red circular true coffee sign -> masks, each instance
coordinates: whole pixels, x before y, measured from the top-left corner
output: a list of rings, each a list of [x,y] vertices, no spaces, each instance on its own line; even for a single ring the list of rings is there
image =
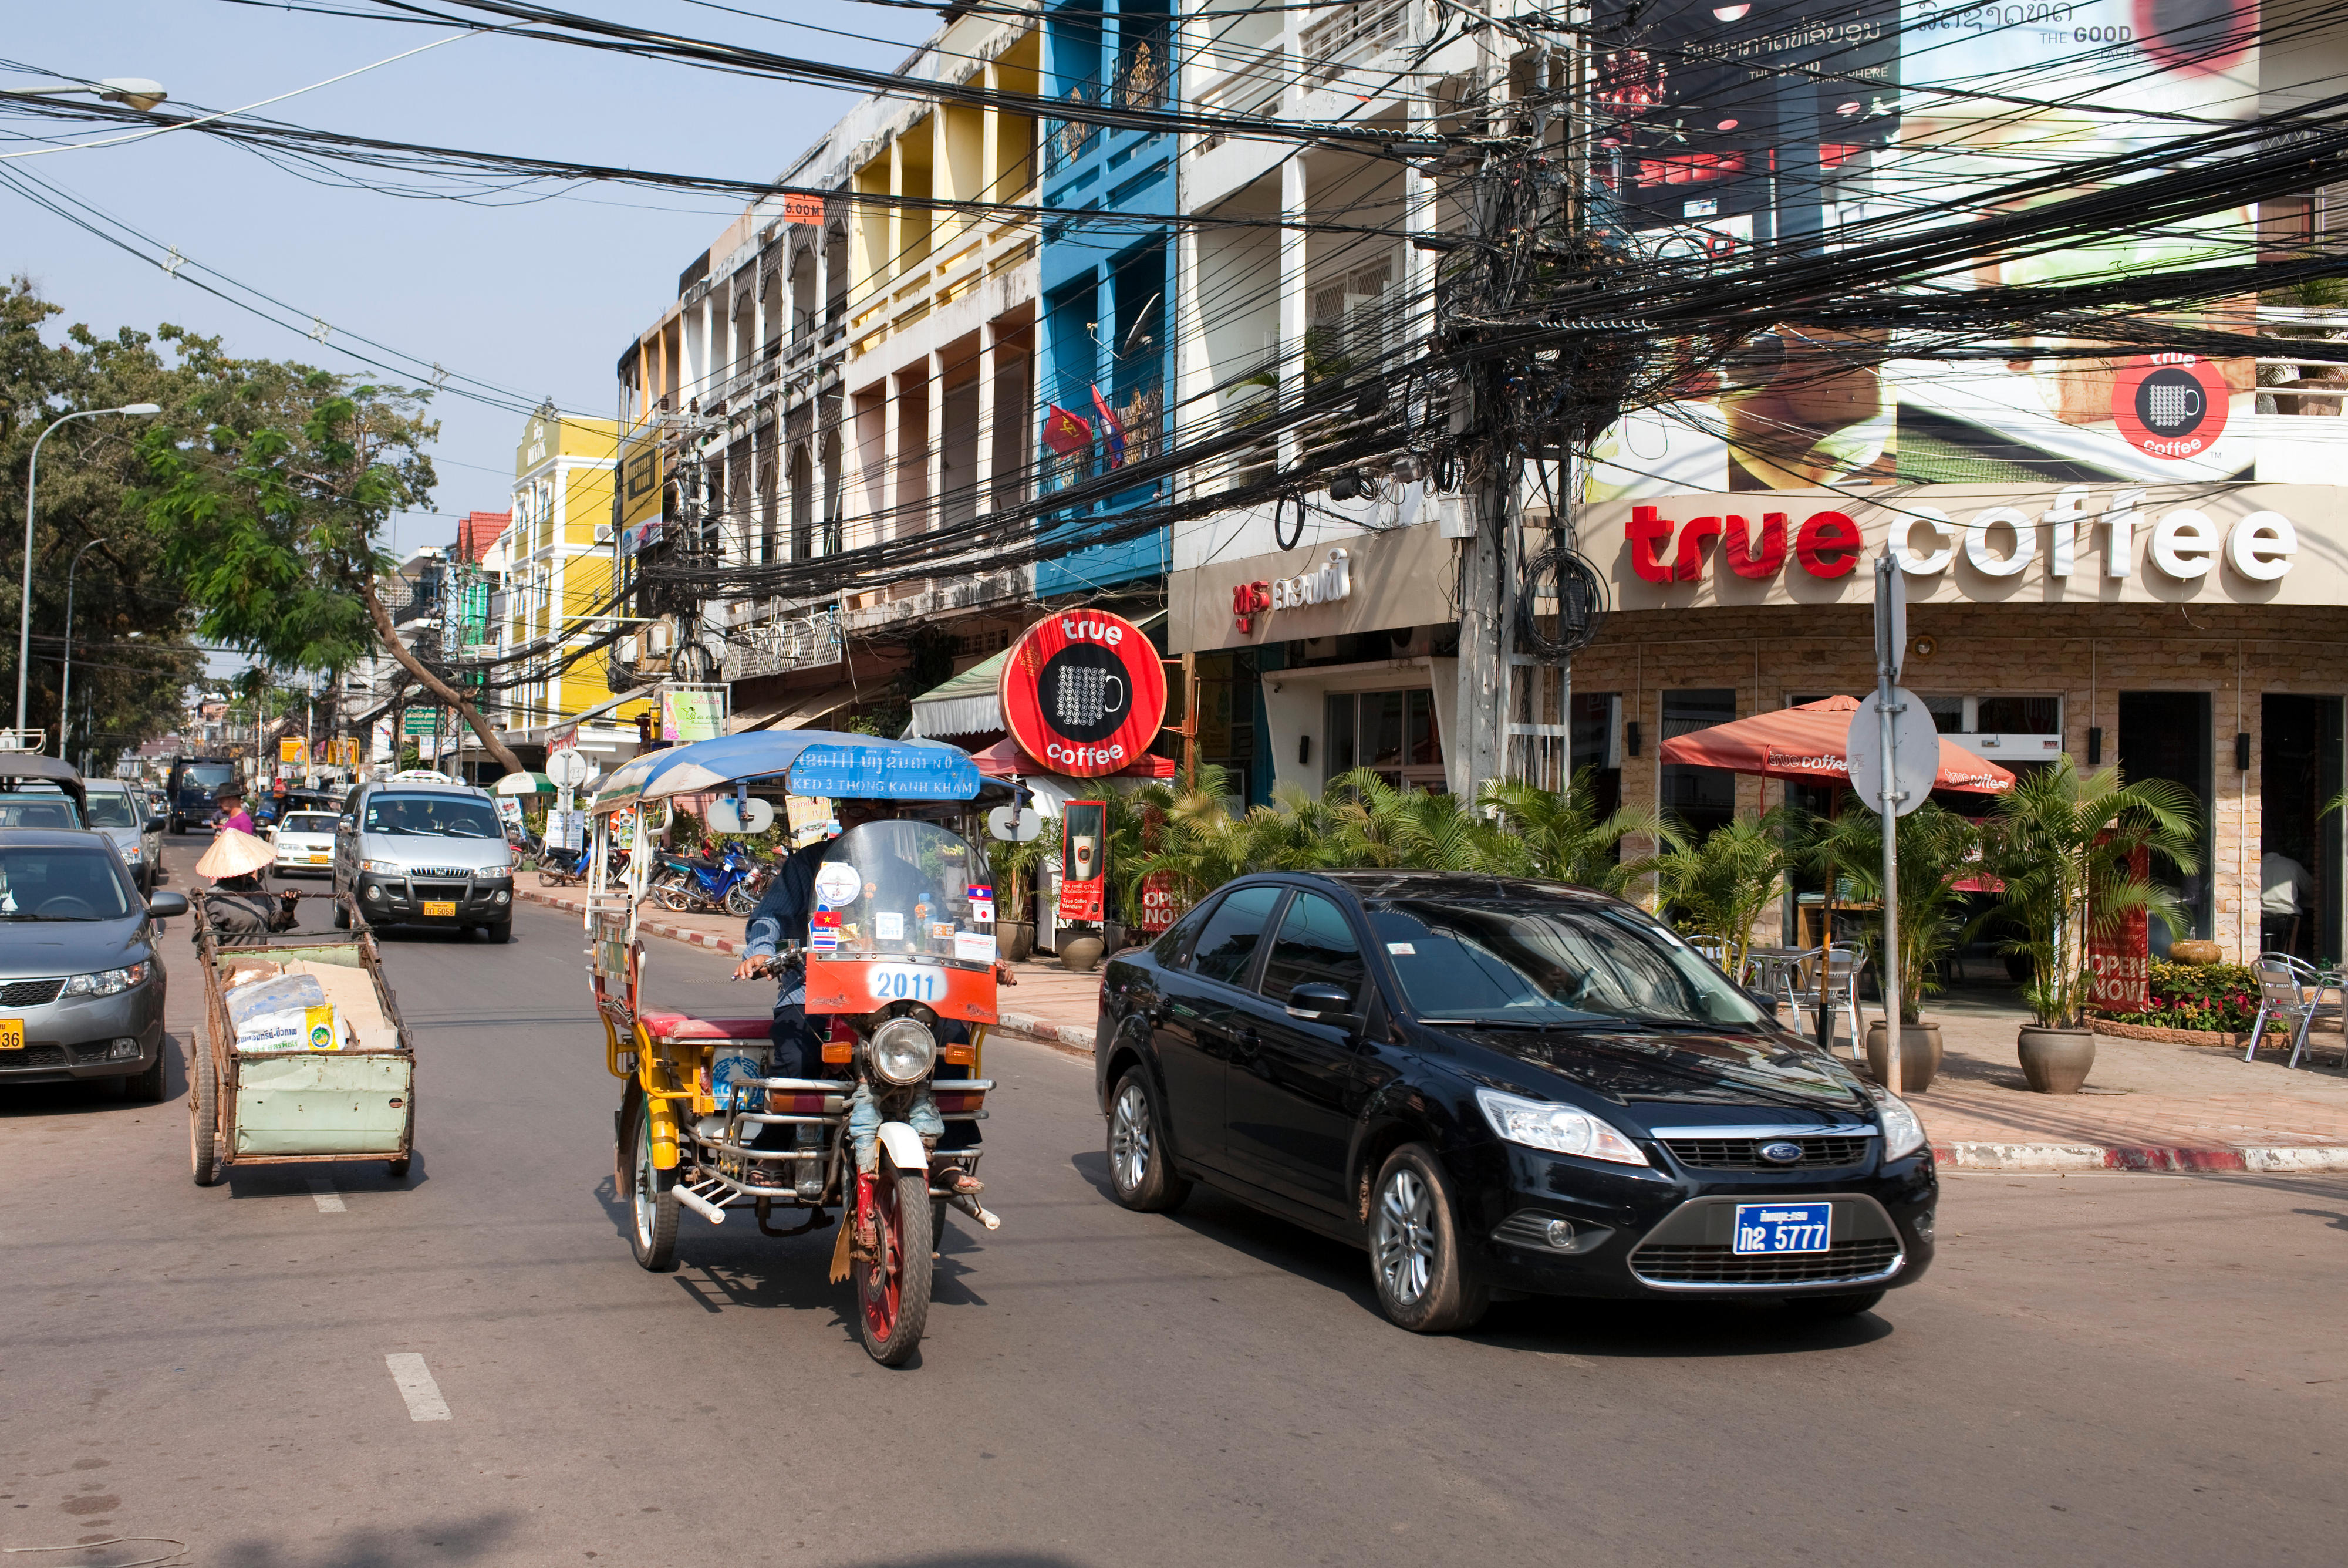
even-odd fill
[[[1010,733],[1023,749],[1057,773],[1078,777],[1112,775],[1133,764],[1157,738],[1163,722],[1168,691],[1159,653],[1140,629],[1120,616],[1095,610],[1076,610],[1052,615],[1032,625],[1011,649],[1001,677],[1000,697]]]
[[[2115,380],[2112,407],[2122,438],[2148,456],[2173,460],[2199,457],[2223,433],[2229,416],[2229,389],[2219,368],[2188,354],[2164,354],[2137,358],[2119,371]]]

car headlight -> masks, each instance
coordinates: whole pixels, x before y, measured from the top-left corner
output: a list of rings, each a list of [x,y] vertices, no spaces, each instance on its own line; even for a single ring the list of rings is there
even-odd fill
[[[359,863],[360,870],[364,872],[397,875],[403,873],[404,869],[399,863],[388,861],[362,859]]]
[[[1643,1167],[1650,1163],[1643,1152],[1622,1133],[1604,1120],[1569,1105],[1534,1101],[1488,1088],[1478,1088],[1476,1099],[1493,1131],[1504,1140],[1545,1150]]]
[[[60,992],[61,996],[106,996],[118,994],[142,983],[148,975],[149,965],[143,962],[124,967],[71,976],[67,979]]]
[[[132,863],[139,862],[143,858],[143,846],[135,843],[122,849],[126,861]]]
[[[901,1016],[884,1021],[871,1036],[870,1049],[874,1071],[891,1084],[909,1085],[919,1082],[930,1075],[935,1054],[935,1040],[931,1031],[915,1018]]]
[[[1924,1146],[1927,1138],[1921,1119],[1906,1103],[1879,1085],[1869,1082],[1865,1087],[1876,1101],[1882,1125],[1885,1145],[1882,1157],[1886,1162],[1906,1157]]]

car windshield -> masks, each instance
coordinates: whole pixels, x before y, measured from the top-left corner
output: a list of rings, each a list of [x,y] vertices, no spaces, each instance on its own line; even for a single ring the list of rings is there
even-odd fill
[[[13,846],[0,849],[0,918],[14,922],[98,921],[125,918],[136,909],[107,851],[84,847],[57,848]]]
[[[459,796],[420,794],[378,794],[369,799],[362,828],[366,832],[468,839],[502,839],[502,830],[490,802]]]
[[[131,828],[143,826],[144,814],[127,792],[92,789],[88,793],[88,818],[89,826],[100,828]]]
[[[337,820],[334,815],[305,811],[295,811],[288,814],[281,825],[281,831],[301,834],[334,835]]]
[[[190,765],[180,775],[180,788],[184,791],[200,789],[208,794],[236,778],[236,769],[232,763]]]
[[[894,820],[864,824],[845,832],[827,844],[816,869],[808,945],[814,953],[861,957],[916,954],[991,963],[994,954],[994,908],[983,855],[958,834],[931,822]],[[973,902],[973,882],[976,883],[983,902]]]
[[[1413,1012],[1423,1018],[1510,1026],[1567,1026],[1618,1019],[1664,1025],[1755,1026],[1764,1015],[1711,964],[1661,925],[1635,911],[1606,904],[1520,901],[1471,903],[1423,899],[1371,902],[1370,921],[1398,975]]]
[[[0,827],[71,830],[81,826],[71,800],[59,793],[28,794],[0,793]]]

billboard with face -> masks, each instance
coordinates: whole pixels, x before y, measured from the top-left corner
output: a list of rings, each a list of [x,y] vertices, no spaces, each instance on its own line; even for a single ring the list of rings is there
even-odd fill
[[[2055,167],[2147,150],[2260,108],[2259,10],[2255,0],[1618,0],[1600,11],[1612,46],[1600,59],[1600,174],[1637,250],[1676,267],[1739,266],[1852,251],[1891,236],[2053,199],[2001,195]],[[1882,332],[1825,329],[1788,319],[1745,342],[1707,393],[1630,415],[1599,440],[1585,485],[1589,499],[1849,484],[2312,479],[2317,444],[2250,437],[2255,367],[2178,355],[2115,356],[2043,336],[1972,345],[1969,357],[1900,358],[1901,342]],[[1977,263],[1917,285],[1958,290],[2048,284],[2247,260],[2256,242],[2256,215],[2247,208],[2189,226],[2124,228]]]

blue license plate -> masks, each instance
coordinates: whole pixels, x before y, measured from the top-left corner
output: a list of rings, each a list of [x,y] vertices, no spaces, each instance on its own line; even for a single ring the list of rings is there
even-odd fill
[[[1831,1204],[1827,1202],[1807,1203],[1740,1203],[1735,1206],[1733,1253],[1757,1254],[1821,1253],[1830,1248]]]

